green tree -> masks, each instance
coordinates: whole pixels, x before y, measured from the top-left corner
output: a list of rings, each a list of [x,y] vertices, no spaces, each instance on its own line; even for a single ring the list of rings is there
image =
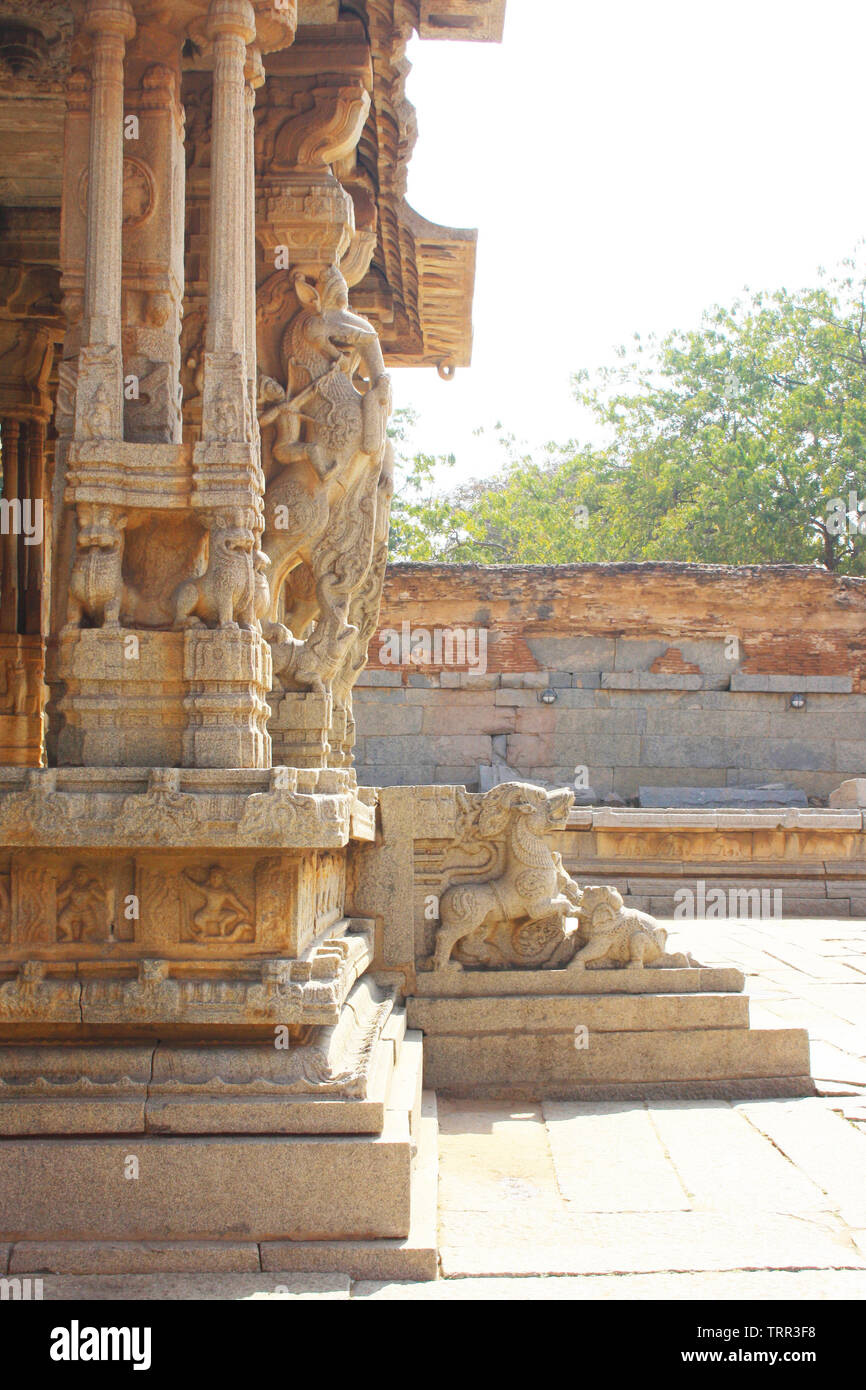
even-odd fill
[[[662,559],[736,564],[785,562],[814,563],[839,572],[866,573],[866,279],[852,260],[834,280],[821,273],[819,286],[798,292],[750,293],[731,307],[709,310],[698,329],[645,340],[619,350],[614,366],[574,376],[575,393],[597,422],[598,444],[548,446],[540,459],[516,454],[513,440],[504,440],[509,457],[499,475],[438,496],[431,487],[435,461],[420,455],[406,466],[407,489],[400,498],[393,550],[397,557],[515,563],[562,563],[593,560]],[[848,514],[850,493],[863,500],[864,515]],[[400,530],[400,516],[411,505],[411,530]]]

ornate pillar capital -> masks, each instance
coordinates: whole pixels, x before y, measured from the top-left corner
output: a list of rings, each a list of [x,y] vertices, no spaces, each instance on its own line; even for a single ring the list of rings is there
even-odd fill
[[[212,0],[208,14],[206,25],[206,32],[209,38],[214,40],[224,35],[236,35],[242,38],[245,45],[251,44],[256,38],[256,16],[250,0]]]
[[[85,30],[96,35],[111,35],[128,42],[134,37],[136,30],[136,22],[130,0],[88,0],[83,22]]]

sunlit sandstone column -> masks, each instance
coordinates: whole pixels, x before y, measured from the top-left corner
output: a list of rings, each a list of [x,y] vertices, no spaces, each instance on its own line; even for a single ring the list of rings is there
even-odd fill
[[[203,417],[203,439],[224,442],[251,438],[250,412],[247,406],[246,328],[247,248],[246,224],[248,220],[246,75],[247,45],[255,39],[255,15],[249,0],[212,0],[208,18],[208,34],[214,45],[208,314]]]
[[[256,306],[256,231],[255,110],[256,92],[264,83],[265,77],[261,54],[257,47],[249,49],[249,57],[246,69],[246,208],[245,231],[246,263],[246,313],[245,330],[247,378],[254,432],[258,426],[256,411],[257,377]]]
[[[47,548],[45,544],[45,530],[47,519],[43,508],[42,514],[42,538],[38,544],[27,544],[23,549],[25,564],[22,579],[22,629],[24,633],[39,635],[43,630],[43,577]],[[42,503],[44,509],[44,462],[45,424],[43,420],[32,419],[26,427],[26,487],[22,490],[31,503],[31,516],[35,521],[37,514],[36,510]]]
[[[123,400],[121,342],[124,68],[125,46],[135,33],[135,20],[129,0],[88,0],[83,26],[91,33],[93,45],[84,304],[75,429],[76,437],[122,438]]]
[[[2,590],[0,594],[0,630],[11,633],[18,632],[19,579],[18,570],[18,558],[19,536],[13,523],[15,513],[14,504],[20,499],[19,476],[19,457],[20,423],[12,419],[3,419],[2,427],[3,500],[10,503],[6,533],[2,537]]]

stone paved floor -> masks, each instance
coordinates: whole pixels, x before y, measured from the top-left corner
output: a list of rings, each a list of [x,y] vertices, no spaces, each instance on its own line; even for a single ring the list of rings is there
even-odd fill
[[[707,964],[738,962],[746,970],[756,1023],[762,1010],[810,1030],[814,1073],[821,1095],[812,1099],[752,1102],[576,1103],[538,1101],[538,1105],[440,1100],[440,1237],[443,1280],[425,1285],[354,1283],[343,1277],[257,1275],[50,1279],[49,1297],[483,1299],[727,1299],[866,1299],[866,923],[825,920],[697,923],[688,930],[692,951]]]

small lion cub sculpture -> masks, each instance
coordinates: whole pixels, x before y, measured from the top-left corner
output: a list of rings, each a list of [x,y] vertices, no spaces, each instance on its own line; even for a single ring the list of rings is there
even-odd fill
[[[648,966],[686,967],[697,964],[690,956],[679,953],[666,953],[667,931],[645,912],[624,908],[622,895],[616,888],[609,886],[588,886],[583,889],[582,898],[576,914],[580,923],[578,938],[582,944],[569,965],[568,969],[583,970],[590,962],[603,962],[605,967],[621,966],[642,968]]]

